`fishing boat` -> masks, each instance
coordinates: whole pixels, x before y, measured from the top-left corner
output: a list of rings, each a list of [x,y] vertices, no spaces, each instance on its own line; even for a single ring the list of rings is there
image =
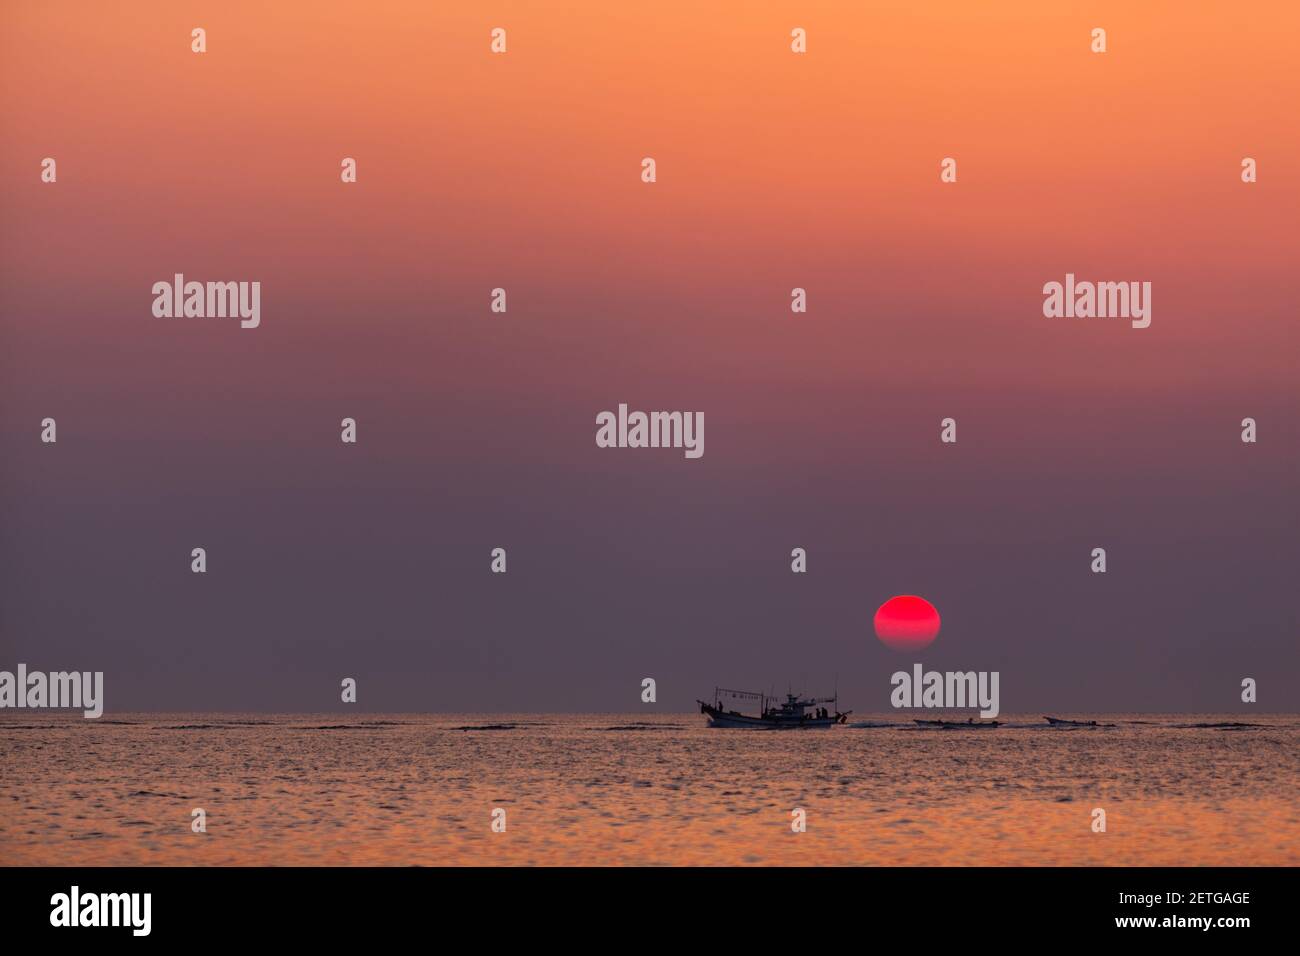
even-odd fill
[[[1045,716],[1044,718],[1052,727],[1077,728],[1113,728],[1117,726],[1115,723],[1100,723],[1097,721],[1079,721]]]
[[[959,721],[914,719],[915,723],[922,726],[944,729],[972,729],[995,728],[1002,724],[998,721],[976,721],[971,717],[968,721],[964,722]]]
[[[715,688],[712,703],[697,699],[701,712],[708,717],[707,725],[711,727],[761,729],[801,729],[828,728],[845,723],[851,711],[838,712],[838,695],[825,698],[804,698],[792,693],[787,694],[784,702],[762,693]],[[743,713],[723,706],[724,697],[758,701],[758,715]]]

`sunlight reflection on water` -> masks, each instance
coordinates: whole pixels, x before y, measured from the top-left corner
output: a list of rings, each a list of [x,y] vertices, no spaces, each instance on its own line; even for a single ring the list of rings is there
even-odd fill
[[[863,717],[889,726],[782,732],[707,729],[697,715],[233,715],[229,714],[121,715],[95,722],[64,715],[10,713],[0,716],[0,855],[9,864],[993,864],[1297,864],[1300,848],[1300,718],[1290,715],[1249,718],[1255,727],[1195,727],[1247,718],[1209,715],[1105,715],[1116,728],[1049,729],[1038,715],[1003,715],[1004,727],[983,731],[921,729],[894,713]],[[208,833],[190,833],[191,809],[206,809]],[[807,810],[807,833],[791,833],[790,811]],[[1090,831],[1092,808],[1107,810],[1107,833]],[[491,833],[490,812],[506,808],[507,832]]]

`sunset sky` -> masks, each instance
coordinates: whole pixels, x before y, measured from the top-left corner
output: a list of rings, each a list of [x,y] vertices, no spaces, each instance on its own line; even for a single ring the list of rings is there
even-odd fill
[[[660,710],[682,710],[714,686],[831,690],[857,712],[888,709],[891,671],[911,666],[1001,671],[1002,710],[1236,711],[1242,677],[1259,680],[1259,710],[1300,710],[1300,384],[1296,303],[1300,204],[1300,8],[1291,3],[752,3],[709,14],[697,3],[257,3],[9,4],[0,17],[0,668],[104,670],[107,710],[336,710],[342,677],[356,677],[361,710],[638,711],[642,677],[657,679]],[[261,281],[262,323],[152,317],[151,285],[181,272],[189,279]],[[596,448],[595,415],[619,407],[704,412],[706,453]],[[1153,321],[1044,318],[1042,286],[1065,277],[1152,283]],[[894,594],[924,595],[942,614],[942,633],[918,658],[886,649],[872,631],[875,610]],[[508,574],[489,573],[492,548],[508,549]],[[490,29],[508,30],[508,53],[489,53]],[[339,442],[341,418],[358,420],[358,444]],[[808,314],[790,313],[791,288],[807,288]],[[492,288],[508,290],[508,313],[488,312]],[[958,443],[939,443],[942,418],[957,419]],[[807,29],[808,53],[790,53],[791,28]],[[340,183],[341,158],[357,159],[358,183]],[[1089,52],[1092,28],[1107,29],[1108,53]],[[943,157],[958,160],[958,182],[938,181]],[[808,573],[790,573],[793,547],[808,550]],[[1107,549],[1107,574],[1089,572],[1092,548]],[[207,549],[208,573],[190,573],[193,547]],[[1258,160],[1259,182],[1241,182],[1242,157]],[[207,29],[207,53],[190,52],[191,28]],[[57,159],[58,183],[41,183],[42,158]],[[44,417],[58,420],[57,444],[39,440]],[[656,158],[657,183],[641,182],[641,158]],[[1258,443],[1239,440],[1246,416],[1258,420]]]

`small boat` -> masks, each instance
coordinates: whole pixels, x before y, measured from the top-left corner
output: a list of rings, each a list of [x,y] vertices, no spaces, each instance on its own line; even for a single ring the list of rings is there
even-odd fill
[[[944,720],[938,719],[934,720],[914,719],[915,723],[922,726],[944,729],[971,729],[996,728],[1002,724],[998,721],[976,721],[972,717],[965,722]]]
[[[713,703],[697,700],[702,713],[708,717],[707,726],[722,728],[774,729],[807,729],[828,728],[845,723],[851,711],[838,712],[838,695],[828,698],[803,698],[794,694],[787,694],[784,702],[760,693],[715,688]],[[758,716],[724,708],[722,702],[724,696],[758,701]],[[820,707],[827,703],[831,707]]]
[[[1079,721],[1045,716],[1044,718],[1050,725],[1057,726],[1092,727],[1100,726],[1097,721]]]

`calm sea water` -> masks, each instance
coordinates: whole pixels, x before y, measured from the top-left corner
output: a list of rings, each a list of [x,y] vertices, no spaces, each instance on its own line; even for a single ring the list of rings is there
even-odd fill
[[[895,714],[856,717],[885,726],[782,732],[707,729],[700,715],[312,715],[152,714],[107,716],[96,721],[46,712],[9,711],[0,716],[0,860],[7,864],[1101,864],[1300,864],[1300,715],[1060,715],[1115,724],[1095,729],[1052,729],[1037,715],[1003,715],[997,730],[925,730]],[[206,810],[207,833],[190,832],[194,808]],[[807,811],[807,832],[790,830],[794,807]],[[506,832],[491,832],[492,810],[506,810]],[[1108,814],[1105,834],[1090,828],[1096,806]]]

